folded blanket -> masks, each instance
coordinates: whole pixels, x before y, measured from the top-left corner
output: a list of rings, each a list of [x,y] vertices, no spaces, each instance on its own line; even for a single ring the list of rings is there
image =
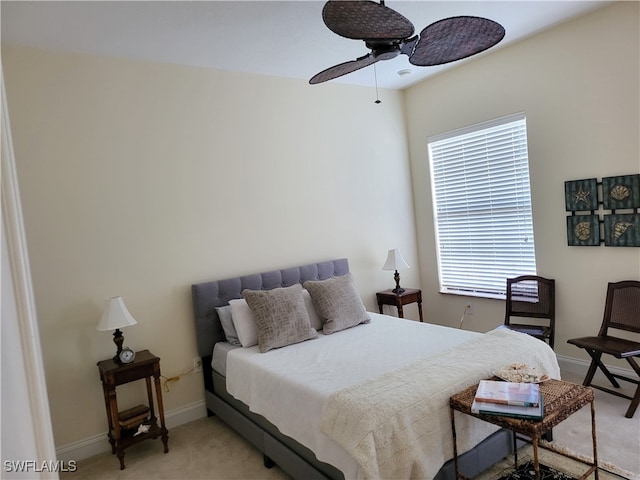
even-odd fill
[[[452,348],[434,357],[430,357],[365,383],[339,391],[330,397],[324,407],[321,425],[322,431],[342,446],[360,465],[360,477],[367,479],[432,479],[442,465],[453,456],[451,426],[448,400],[450,396],[490,376],[500,368],[515,362],[524,363],[546,373],[552,378],[561,378],[555,354],[546,343],[527,335],[511,331],[505,328],[498,328],[482,336]],[[497,428],[492,425],[456,411],[456,426],[459,452],[469,450]]]

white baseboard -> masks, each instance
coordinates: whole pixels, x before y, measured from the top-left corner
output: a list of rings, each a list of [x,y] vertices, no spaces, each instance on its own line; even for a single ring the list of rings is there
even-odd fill
[[[585,375],[591,362],[571,357],[557,355],[557,358],[561,371]],[[633,370],[607,365],[605,364],[612,373],[627,376],[633,378],[635,377]],[[602,376],[604,378],[599,369],[596,374],[596,377]]]
[[[559,364],[561,371],[567,371],[578,374],[580,373],[585,374],[589,366],[590,362],[575,358],[557,355],[558,364]]]
[[[68,463],[71,460],[78,461],[112,450],[108,440],[106,431],[104,432],[56,449],[57,459]],[[203,400],[171,411],[165,414],[165,419],[166,425],[169,430],[176,427],[207,416],[205,401]]]

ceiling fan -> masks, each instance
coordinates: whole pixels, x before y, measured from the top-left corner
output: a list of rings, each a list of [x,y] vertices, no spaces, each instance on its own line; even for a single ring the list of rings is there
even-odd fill
[[[499,24],[486,18],[471,16],[459,16],[442,19],[424,28],[419,35],[414,36],[414,26],[407,18],[390,8],[386,7],[383,0],[379,3],[369,0],[329,0],[325,5],[322,12],[323,21],[330,30],[343,37],[358,40],[363,40],[371,52],[355,60],[335,65],[316,74],[309,80],[309,84],[317,84],[331,80],[371,65],[379,61],[392,59],[401,54],[407,55],[411,64],[418,66],[434,66],[459,60],[479,53],[497,44],[505,36],[505,29]]]

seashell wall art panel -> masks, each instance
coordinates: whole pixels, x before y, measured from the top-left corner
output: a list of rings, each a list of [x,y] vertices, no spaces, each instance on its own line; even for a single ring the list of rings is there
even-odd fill
[[[604,238],[606,246],[640,247],[640,214],[613,214],[604,216]]]
[[[567,232],[568,246],[599,246],[601,242],[600,239],[600,234],[599,219],[598,215],[574,215],[567,217]]]
[[[603,208],[607,210],[626,209],[631,209],[640,208],[640,174],[629,175],[609,177],[603,177],[602,184]]]

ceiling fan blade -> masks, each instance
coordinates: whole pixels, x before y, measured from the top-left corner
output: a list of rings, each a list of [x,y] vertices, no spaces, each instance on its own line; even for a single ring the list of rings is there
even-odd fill
[[[328,28],[338,35],[351,39],[367,40],[384,39],[405,39],[414,34],[414,25],[401,14],[379,3],[368,0],[330,0],[325,4],[322,14],[324,22]]]
[[[428,26],[420,33],[419,39],[409,59],[410,63],[419,66],[431,66],[443,64],[462,59],[479,53],[495,45],[503,39],[505,31],[501,25],[491,20],[485,18],[469,16],[461,16],[443,19]]]
[[[310,84],[316,84],[328,81],[353,72],[373,64],[380,60],[376,58],[370,53],[355,60],[339,64],[324,70],[313,76],[309,81]]]

